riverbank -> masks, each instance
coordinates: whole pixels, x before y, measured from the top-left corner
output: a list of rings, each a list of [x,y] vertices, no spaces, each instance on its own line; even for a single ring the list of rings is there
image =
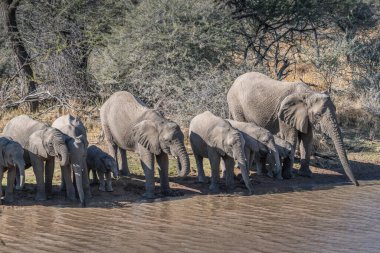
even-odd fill
[[[137,172],[135,167],[132,171],[134,174],[130,177],[123,177],[113,181],[114,192],[101,192],[97,189],[98,185],[91,185],[93,197],[86,205],[90,207],[122,207],[127,206],[131,203],[136,202],[170,201],[180,198],[188,198],[198,195],[208,195],[208,184],[199,184],[197,181],[195,163],[192,161],[190,174],[187,178],[170,177],[170,184],[171,188],[179,193],[180,197],[165,197],[160,195],[159,178],[156,172],[156,188],[157,198],[153,200],[148,200],[143,198],[145,179],[141,171]],[[352,185],[346,176],[338,161],[332,161],[314,157],[311,168],[313,175],[311,178],[302,177],[297,175],[297,171],[298,163],[295,164],[294,174],[294,178],[287,180],[277,180],[263,176],[259,176],[254,172],[251,173],[255,192],[254,195],[272,194],[299,191],[324,190],[344,185]],[[10,206],[27,206],[36,205],[66,207],[80,207],[79,202],[71,202],[65,200],[64,192],[61,192],[59,188],[60,179],[59,170],[56,170],[54,181],[53,195],[51,199],[41,202],[34,201],[35,185],[33,181],[33,172],[29,169],[27,172],[27,181],[24,191],[16,191],[15,196],[15,202]],[[380,184],[380,158],[375,152],[363,151],[361,152],[350,152],[349,157],[353,171],[361,186],[372,184]],[[245,195],[246,192],[244,183],[240,182],[239,171],[237,168],[234,173],[238,176],[235,179],[236,188],[232,191],[228,191],[224,185],[223,178],[220,183],[221,196],[230,195]],[[210,175],[210,171],[208,165],[206,165],[206,175]],[[170,164],[174,166],[174,161],[170,160]],[[132,162],[137,158],[133,157]]]

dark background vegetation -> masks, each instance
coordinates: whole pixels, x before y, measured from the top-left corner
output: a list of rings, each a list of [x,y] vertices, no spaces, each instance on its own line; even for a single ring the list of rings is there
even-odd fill
[[[0,101],[2,115],[16,108],[26,111],[39,111],[57,107],[81,109],[98,106],[112,93],[119,90],[128,90],[145,101],[149,106],[157,108],[184,125],[196,114],[207,109],[227,118],[226,93],[236,77],[248,71],[260,71],[280,80],[301,80],[318,90],[328,90],[333,98],[343,125],[361,130],[372,137],[377,134],[380,112],[380,28],[379,20],[380,6],[379,1],[361,0],[284,0],[62,0],[0,0],[1,23],[0,30]]]

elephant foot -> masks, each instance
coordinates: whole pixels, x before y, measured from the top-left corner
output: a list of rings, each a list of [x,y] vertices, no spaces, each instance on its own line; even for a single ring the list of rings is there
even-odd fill
[[[199,177],[198,175],[198,178],[197,183],[204,184],[204,183],[208,183],[209,181],[207,177]]]
[[[210,193],[214,194],[218,194],[220,191],[219,186],[216,184],[211,184],[209,187],[209,189]]]
[[[14,198],[13,195],[8,195],[6,194],[4,198],[4,203],[13,203],[14,202]]]
[[[274,176],[272,171],[268,171],[266,175],[271,178],[275,177]]]
[[[92,198],[92,194],[90,189],[86,190],[85,189],[84,194],[86,199],[88,199]]]
[[[67,195],[67,199],[70,201],[76,201],[76,197],[75,193],[73,194],[71,194]]]
[[[154,192],[145,192],[142,196],[143,198],[150,199],[155,199],[155,195]]]
[[[285,179],[289,179],[294,178],[294,176],[292,172],[290,171],[292,170],[284,170],[282,174],[283,178]]]
[[[226,187],[227,187],[227,191],[230,192],[235,190],[236,186],[235,184],[227,184]]]
[[[280,172],[276,174],[275,178],[278,180],[283,180],[283,175],[282,177],[281,172]]]
[[[19,191],[23,190],[24,187],[22,187],[19,185],[15,185],[15,189]]]
[[[112,186],[108,187],[106,189],[107,192],[113,192],[114,191],[112,187]]]
[[[298,172],[298,175],[306,177],[312,177],[312,173],[309,167],[308,166],[306,167],[302,167],[302,165]]]
[[[60,186],[60,191],[62,191],[62,192],[66,191],[66,186],[63,182]]]
[[[161,191],[164,196],[175,197],[179,196],[183,196],[184,195],[182,191],[169,189],[165,189]]]
[[[101,184],[98,189],[99,189],[99,191],[105,192],[106,191],[105,186],[101,186]]]
[[[38,201],[45,201],[47,200],[46,193],[44,192],[37,192],[36,197],[35,195],[35,200]]]

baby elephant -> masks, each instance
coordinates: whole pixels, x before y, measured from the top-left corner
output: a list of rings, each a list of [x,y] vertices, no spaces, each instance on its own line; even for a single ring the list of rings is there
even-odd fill
[[[5,202],[13,202],[14,200],[13,195],[13,191],[16,174],[16,170],[18,169],[20,174],[21,180],[21,188],[23,185],[25,174],[24,172],[25,168],[25,164],[23,156],[24,155],[24,151],[21,145],[10,138],[2,135],[0,135],[0,198],[2,195],[2,189],[1,185],[2,185],[3,174],[5,170],[8,170],[7,182],[7,186],[5,196]]]
[[[221,118],[214,115],[211,112],[207,111],[198,115],[191,120],[189,130],[190,142],[196,161],[198,172],[198,178],[200,182],[205,182],[205,176],[203,168],[203,158],[209,158],[211,169],[211,180],[210,191],[215,193],[219,192],[219,187],[218,185],[220,176],[219,167],[221,160],[221,158],[226,170],[226,184],[228,188],[233,188],[233,171],[236,159],[242,172],[242,176],[246,186],[251,194],[253,193],[253,187],[250,181],[246,158],[244,152],[244,146],[245,142],[242,134],[229,123]]]
[[[90,145],[87,150],[87,158],[86,158],[89,174],[92,170],[93,178],[93,182],[95,183],[99,182],[99,191],[105,191],[112,192],[113,190],[112,186],[111,171],[113,174],[114,178],[118,178],[118,171],[116,161],[109,155],[103,151],[99,148],[93,145]],[[106,182],[105,180],[106,177]]]
[[[249,123],[236,121],[232,120],[227,120],[233,127],[237,129],[242,133],[245,140],[245,151],[248,162],[249,168],[255,160],[257,174],[260,175],[262,174],[266,164],[267,158],[269,162],[270,168],[268,171],[267,175],[271,177],[275,177],[278,179],[282,179],[280,156],[275,141],[274,136],[267,130],[263,128],[259,127],[253,123]],[[286,174],[284,178],[287,178]]]

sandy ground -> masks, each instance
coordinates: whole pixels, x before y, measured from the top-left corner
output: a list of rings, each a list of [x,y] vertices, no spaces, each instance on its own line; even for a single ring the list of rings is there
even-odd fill
[[[297,175],[297,169],[294,169],[294,178],[286,180],[277,180],[263,176],[258,176],[255,172],[251,172],[251,178],[253,182],[256,195],[286,192],[316,190],[322,189],[324,190],[343,185],[351,185],[351,184],[340,165],[339,161],[333,161],[314,157],[311,168],[313,172],[313,176],[308,178]],[[165,197],[160,194],[159,179],[156,173],[156,191],[157,197],[154,201],[145,199],[141,196],[144,192],[144,176],[135,174],[130,177],[122,177],[113,182],[114,192],[101,192],[97,189],[97,185],[92,185],[92,199],[88,202],[87,206],[94,207],[122,207],[128,205],[133,202],[145,202],[166,200],[179,197]],[[360,187],[370,184],[380,184],[380,156],[372,152],[354,152],[349,154],[352,169],[361,186]],[[46,201],[38,202],[34,201],[35,183],[26,183],[25,189],[21,191],[16,191],[15,195],[16,199],[14,203],[5,205],[18,206],[26,206],[33,205],[79,207],[79,202],[71,202],[65,200],[64,192],[61,192],[58,185],[60,175],[56,175],[53,195],[52,198]],[[201,184],[197,183],[196,171],[192,163],[192,171],[187,178],[170,177],[170,186],[181,195],[179,198],[210,194],[208,193],[208,184]],[[235,180],[236,188],[232,191],[227,191],[222,178],[220,184],[221,194],[234,194],[245,195],[246,191],[244,183],[240,181],[239,169],[235,169],[236,176]],[[299,167],[297,162],[294,167]],[[29,175],[32,170],[28,170]],[[372,162],[365,162],[369,160]]]

